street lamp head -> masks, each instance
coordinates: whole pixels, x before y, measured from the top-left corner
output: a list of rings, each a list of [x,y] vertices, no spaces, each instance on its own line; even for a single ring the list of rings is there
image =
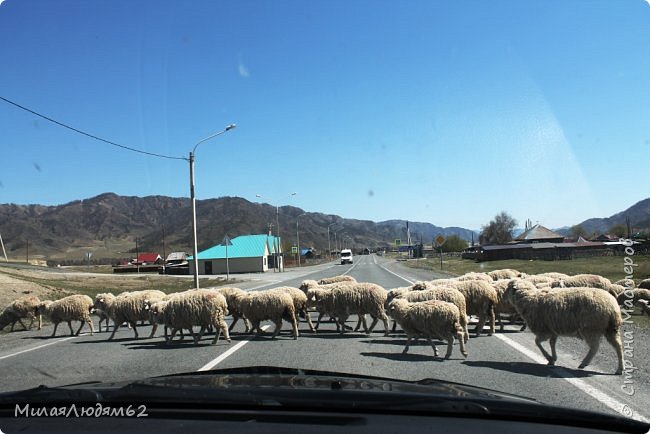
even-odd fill
[[[234,124],[229,124],[225,129],[225,131],[228,131],[232,129],[236,128],[236,124],[232,123]]]
[[[290,192],[289,194],[290,196],[294,196],[298,193],[294,192]]]

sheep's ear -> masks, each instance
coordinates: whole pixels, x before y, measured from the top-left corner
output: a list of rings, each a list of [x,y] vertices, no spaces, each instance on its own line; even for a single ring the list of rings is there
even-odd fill
[[[99,302],[101,303],[105,303],[105,298],[100,298]]]

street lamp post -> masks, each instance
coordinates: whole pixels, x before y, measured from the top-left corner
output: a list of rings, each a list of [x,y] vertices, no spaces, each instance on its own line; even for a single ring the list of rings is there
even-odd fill
[[[339,250],[338,245],[337,236],[338,232],[342,231],[345,228],[341,227],[343,228],[337,229],[334,231],[335,241],[335,248],[340,254],[340,248]]]
[[[331,252],[330,235],[330,227],[334,225],[336,225],[336,223],[332,223],[327,226],[328,242],[328,257],[331,262]]]
[[[300,251],[299,231],[299,218],[302,216],[306,215],[306,213],[301,213],[303,214],[298,215],[296,219],[296,229],[297,243],[297,247],[298,251],[297,254],[298,262],[298,266],[301,267],[300,256],[301,256]]]
[[[194,287],[198,289],[199,285],[198,258],[197,226],[196,217],[195,179],[194,170],[195,153],[198,145],[222,134],[232,129],[236,128],[236,124],[230,124],[223,130],[205,138],[196,143],[193,149],[189,154],[190,176],[190,190],[192,213],[193,250],[193,265]]]

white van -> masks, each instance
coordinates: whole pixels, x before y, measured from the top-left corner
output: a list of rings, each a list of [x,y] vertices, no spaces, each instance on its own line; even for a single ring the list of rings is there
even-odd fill
[[[341,265],[348,263],[352,264],[353,262],[353,258],[352,251],[349,249],[342,249],[341,252]]]

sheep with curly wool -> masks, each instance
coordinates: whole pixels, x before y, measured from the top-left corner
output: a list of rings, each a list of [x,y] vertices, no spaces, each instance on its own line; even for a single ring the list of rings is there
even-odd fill
[[[271,290],[283,292],[289,294],[292,298],[295,307],[295,311],[297,315],[302,314],[305,318],[311,332],[315,332],[315,329],[310,317],[308,310],[308,299],[306,294],[301,290],[297,288],[289,286],[283,286],[279,287],[275,287],[270,289]],[[345,282],[350,282],[346,280]]]
[[[571,277],[568,275],[563,273],[557,272],[547,272],[543,273],[540,273],[536,275],[538,276],[549,277],[555,280],[565,279],[566,278]]]
[[[7,306],[5,308],[0,316],[0,330],[1,330],[11,323],[11,330],[13,333],[16,322],[20,323],[24,330],[31,329],[36,318],[38,317],[38,330],[42,329],[42,320],[41,315],[37,314],[37,309],[40,302],[39,298],[35,296],[25,296],[13,301]],[[28,327],[21,321],[27,317],[31,320]]]
[[[318,281],[318,284],[322,285],[327,284],[342,282],[349,282],[356,283],[357,281],[354,277],[347,275],[340,275],[331,277],[325,278],[323,278]]]
[[[60,322],[67,322],[71,335],[78,335],[83,327],[84,323],[87,323],[90,329],[90,334],[93,335],[94,331],[93,324],[90,315],[93,305],[93,299],[86,295],[76,294],[53,301],[48,300],[40,302],[37,308],[37,314],[41,314],[47,316],[54,325],[54,329],[51,337],[56,336],[56,331]],[[80,321],[81,323],[76,333],[73,332],[71,321]]]
[[[640,288],[630,288],[625,290],[617,296],[617,301],[619,305],[624,307],[631,312],[634,308],[634,305],[639,304],[639,302],[643,300],[650,301],[650,289]],[[644,309],[643,308],[644,303],[640,303],[642,306],[642,314]]]
[[[569,276],[558,280],[551,285],[553,288],[585,287],[605,289],[605,290],[612,284],[610,280],[599,275],[591,274],[578,274],[573,276]]]
[[[299,335],[297,323],[296,312],[293,300],[291,296],[285,292],[269,290],[263,291],[252,291],[242,294],[236,295],[236,301],[242,314],[251,321],[251,333],[255,332],[264,333],[260,326],[261,321],[270,320],[276,325],[272,335],[274,340],[281,330],[283,319],[290,322],[292,326],[293,338],[297,339]]]
[[[150,321],[150,314],[146,308],[147,302],[151,303],[163,299],[166,295],[164,292],[156,290],[145,290],[124,293],[114,296],[110,293],[98,294],[95,299],[94,307],[103,311],[114,321],[114,328],[108,340],[112,340],[117,332],[119,326],[125,322],[130,325],[134,332],[135,339],[139,338],[137,327],[138,321]],[[152,337],[156,330],[152,328],[152,332],[149,337]]]
[[[366,333],[371,333],[380,318],[384,324],[386,336],[389,332],[388,319],[384,310],[384,305],[387,298],[387,291],[382,287],[373,283],[363,282],[349,285],[342,285],[320,293],[316,295],[316,303],[323,312],[328,312],[334,315],[340,326],[339,333],[345,333],[345,321],[352,314],[358,315]],[[374,319],[371,325],[368,329],[365,319],[365,314],[369,314]]]
[[[214,327],[217,331],[211,344],[216,345],[222,332],[227,341],[231,342],[227,325],[224,318],[229,313],[225,297],[220,292],[202,289],[195,289],[174,295],[154,306],[165,325],[172,330],[166,341],[168,345],[179,330],[186,329],[193,335],[195,346],[199,343],[203,335],[209,327]],[[201,327],[197,335],[193,331],[193,326]]]
[[[221,287],[217,289],[217,292],[221,293],[225,298],[228,305],[228,309],[233,319],[228,331],[232,331],[236,323],[242,318],[244,325],[245,329],[245,333],[250,333],[250,322],[242,313],[237,302],[239,296],[246,293],[245,291],[239,288],[235,287]]]
[[[446,301],[456,305],[459,310],[460,316],[459,320],[463,331],[463,339],[466,344],[469,338],[466,301],[464,295],[454,287],[444,285],[436,285],[433,280],[429,282],[420,282],[421,284],[428,285],[428,289],[413,291],[404,291],[405,288],[397,288],[398,291],[389,290],[388,297],[385,305],[387,309],[393,299],[400,298],[410,302],[416,302],[432,300]],[[393,323],[392,331],[395,332],[396,326],[396,322]]]
[[[456,278],[456,280],[461,281],[471,281],[475,280],[484,281],[490,283],[494,280],[494,279],[485,273],[475,272],[468,272]]]
[[[512,269],[497,269],[499,270],[494,270],[487,273],[487,275],[491,277],[494,281],[507,280],[515,278],[522,277],[522,273],[516,270]]]
[[[519,280],[512,280],[504,296],[508,298],[535,336],[535,343],[547,360],[549,365],[554,365],[557,359],[555,346],[558,336],[568,336],[577,337],[586,341],[589,347],[589,352],[580,364],[579,369],[585,368],[592,360],[598,349],[601,337],[604,336],[617,353],[618,363],[616,374],[622,374],[624,364],[623,355],[623,348],[619,332],[623,322],[620,309],[616,299],[610,294],[597,288],[585,287],[574,287],[554,290],[548,292],[536,289],[531,283]],[[542,346],[542,342],[550,340],[551,355]]]
[[[463,337],[463,329],[460,323],[460,312],[456,304],[438,300],[433,300],[411,303],[402,298],[396,298],[389,304],[388,313],[396,320],[407,335],[407,341],[403,353],[407,353],[411,340],[418,337],[426,338],[434,351],[434,356],[438,357],[438,351],[431,339],[442,339],[447,340],[447,351],[444,359],[449,359],[451,355],[455,337],[459,342],[460,352],[466,357],[465,341]]]
[[[466,281],[460,281],[452,284],[452,286],[460,291],[465,297],[467,312],[468,315],[476,315],[478,318],[478,322],[474,331],[477,337],[482,333],[485,324],[488,320],[489,328],[488,337],[495,333],[495,314],[494,310],[498,300],[496,291],[492,285],[493,281],[477,280],[468,280]],[[449,287],[449,284],[444,285]]]
[[[517,319],[521,319],[513,305],[510,302],[504,295],[510,283],[514,279],[509,279],[507,280],[500,280],[493,282],[492,286],[494,287],[497,295],[497,302],[495,306],[495,316],[498,321],[501,333],[504,331],[504,323],[502,318],[502,314],[508,315],[510,319],[511,325]],[[525,323],[521,326],[520,331],[523,331],[527,328]],[[536,286],[534,280],[523,279],[531,283]]]

